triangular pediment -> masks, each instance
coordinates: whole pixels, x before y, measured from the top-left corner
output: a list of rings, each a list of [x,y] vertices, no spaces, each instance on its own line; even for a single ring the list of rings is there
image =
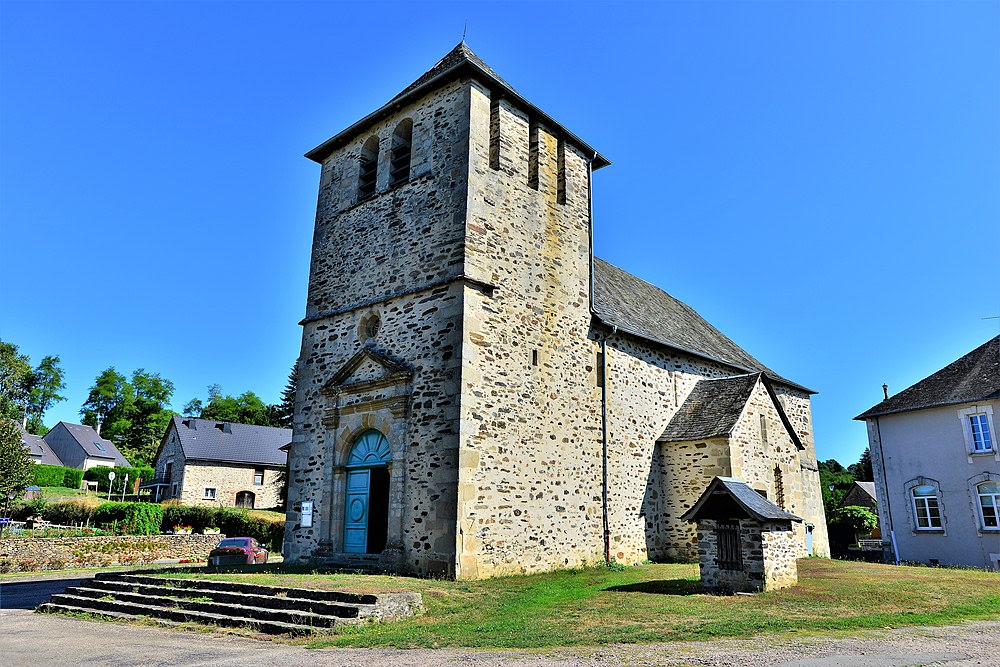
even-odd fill
[[[371,348],[364,348],[357,353],[341,367],[323,387],[324,394],[333,394],[348,391],[362,391],[373,388],[408,382],[412,377],[412,370],[405,364]]]

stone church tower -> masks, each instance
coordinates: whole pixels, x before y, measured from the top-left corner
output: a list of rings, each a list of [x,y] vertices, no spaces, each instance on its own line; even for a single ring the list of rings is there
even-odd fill
[[[307,154],[322,166],[299,375],[293,443],[289,455],[289,510],[284,552],[287,559],[470,578],[618,560],[630,563],[657,557],[693,557],[693,528],[678,521],[715,475],[754,471],[760,492],[775,492],[775,469],[788,506],[818,527],[822,517],[808,409],[809,391],[770,372],[679,301],[593,256],[590,211],[591,175],[609,161],[518,94],[463,43],[389,103]],[[725,433],[679,423],[678,408],[703,379],[749,377],[726,396],[735,415]],[[747,446],[746,423],[774,422],[769,448]],[[825,550],[825,523],[818,539]],[[760,465],[743,465],[749,455]]]

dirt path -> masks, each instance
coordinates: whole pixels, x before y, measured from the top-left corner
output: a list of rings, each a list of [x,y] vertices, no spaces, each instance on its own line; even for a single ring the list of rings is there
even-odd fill
[[[0,651],[4,664],[46,666],[73,664],[120,666],[138,665],[182,667],[260,664],[287,667],[357,666],[372,667],[484,667],[488,666],[541,667],[577,665],[585,667],[632,665],[747,667],[779,665],[786,667],[906,667],[912,665],[1000,667],[1000,621],[969,623],[947,627],[894,629],[843,638],[797,637],[789,634],[744,640],[727,640],[651,645],[618,645],[581,649],[558,649],[539,651],[508,651],[357,649],[312,650],[287,645],[218,634],[198,633],[41,614],[4,605],[0,594]]]

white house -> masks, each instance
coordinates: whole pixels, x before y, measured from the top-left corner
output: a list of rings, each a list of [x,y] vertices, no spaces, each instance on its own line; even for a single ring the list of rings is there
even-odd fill
[[[942,369],[855,417],[866,422],[877,487],[878,511],[886,556],[895,560],[1000,569],[1000,467],[995,416],[1000,410],[1000,335]]]

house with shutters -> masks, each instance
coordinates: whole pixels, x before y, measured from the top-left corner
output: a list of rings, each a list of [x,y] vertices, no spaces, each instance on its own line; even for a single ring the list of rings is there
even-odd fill
[[[809,402],[814,391],[771,370],[671,294],[593,255],[592,179],[609,160],[514,89],[463,42],[389,102],[306,154],[319,166],[319,193],[297,384],[284,555],[286,560],[468,578],[547,570],[603,562],[698,558],[697,527],[682,518],[716,477],[737,478],[786,512],[803,519],[790,527],[794,555],[829,555]],[[772,336],[799,336],[789,322],[776,322]]]
[[[866,423],[875,479],[879,520],[885,556],[888,561],[913,561],[936,565],[957,565],[1000,570],[1000,450],[998,446],[995,415],[1000,412],[1000,335],[950,364],[891,397],[886,386],[884,400],[855,418]]]
[[[271,509],[280,505],[287,454],[284,449],[291,441],[291,429],[233,423],[189,417],[174,416],[169,424],[156,455],[154,480],[141,487],[153,501],[176,500],[189,505],[233,506],[246,508]]]

